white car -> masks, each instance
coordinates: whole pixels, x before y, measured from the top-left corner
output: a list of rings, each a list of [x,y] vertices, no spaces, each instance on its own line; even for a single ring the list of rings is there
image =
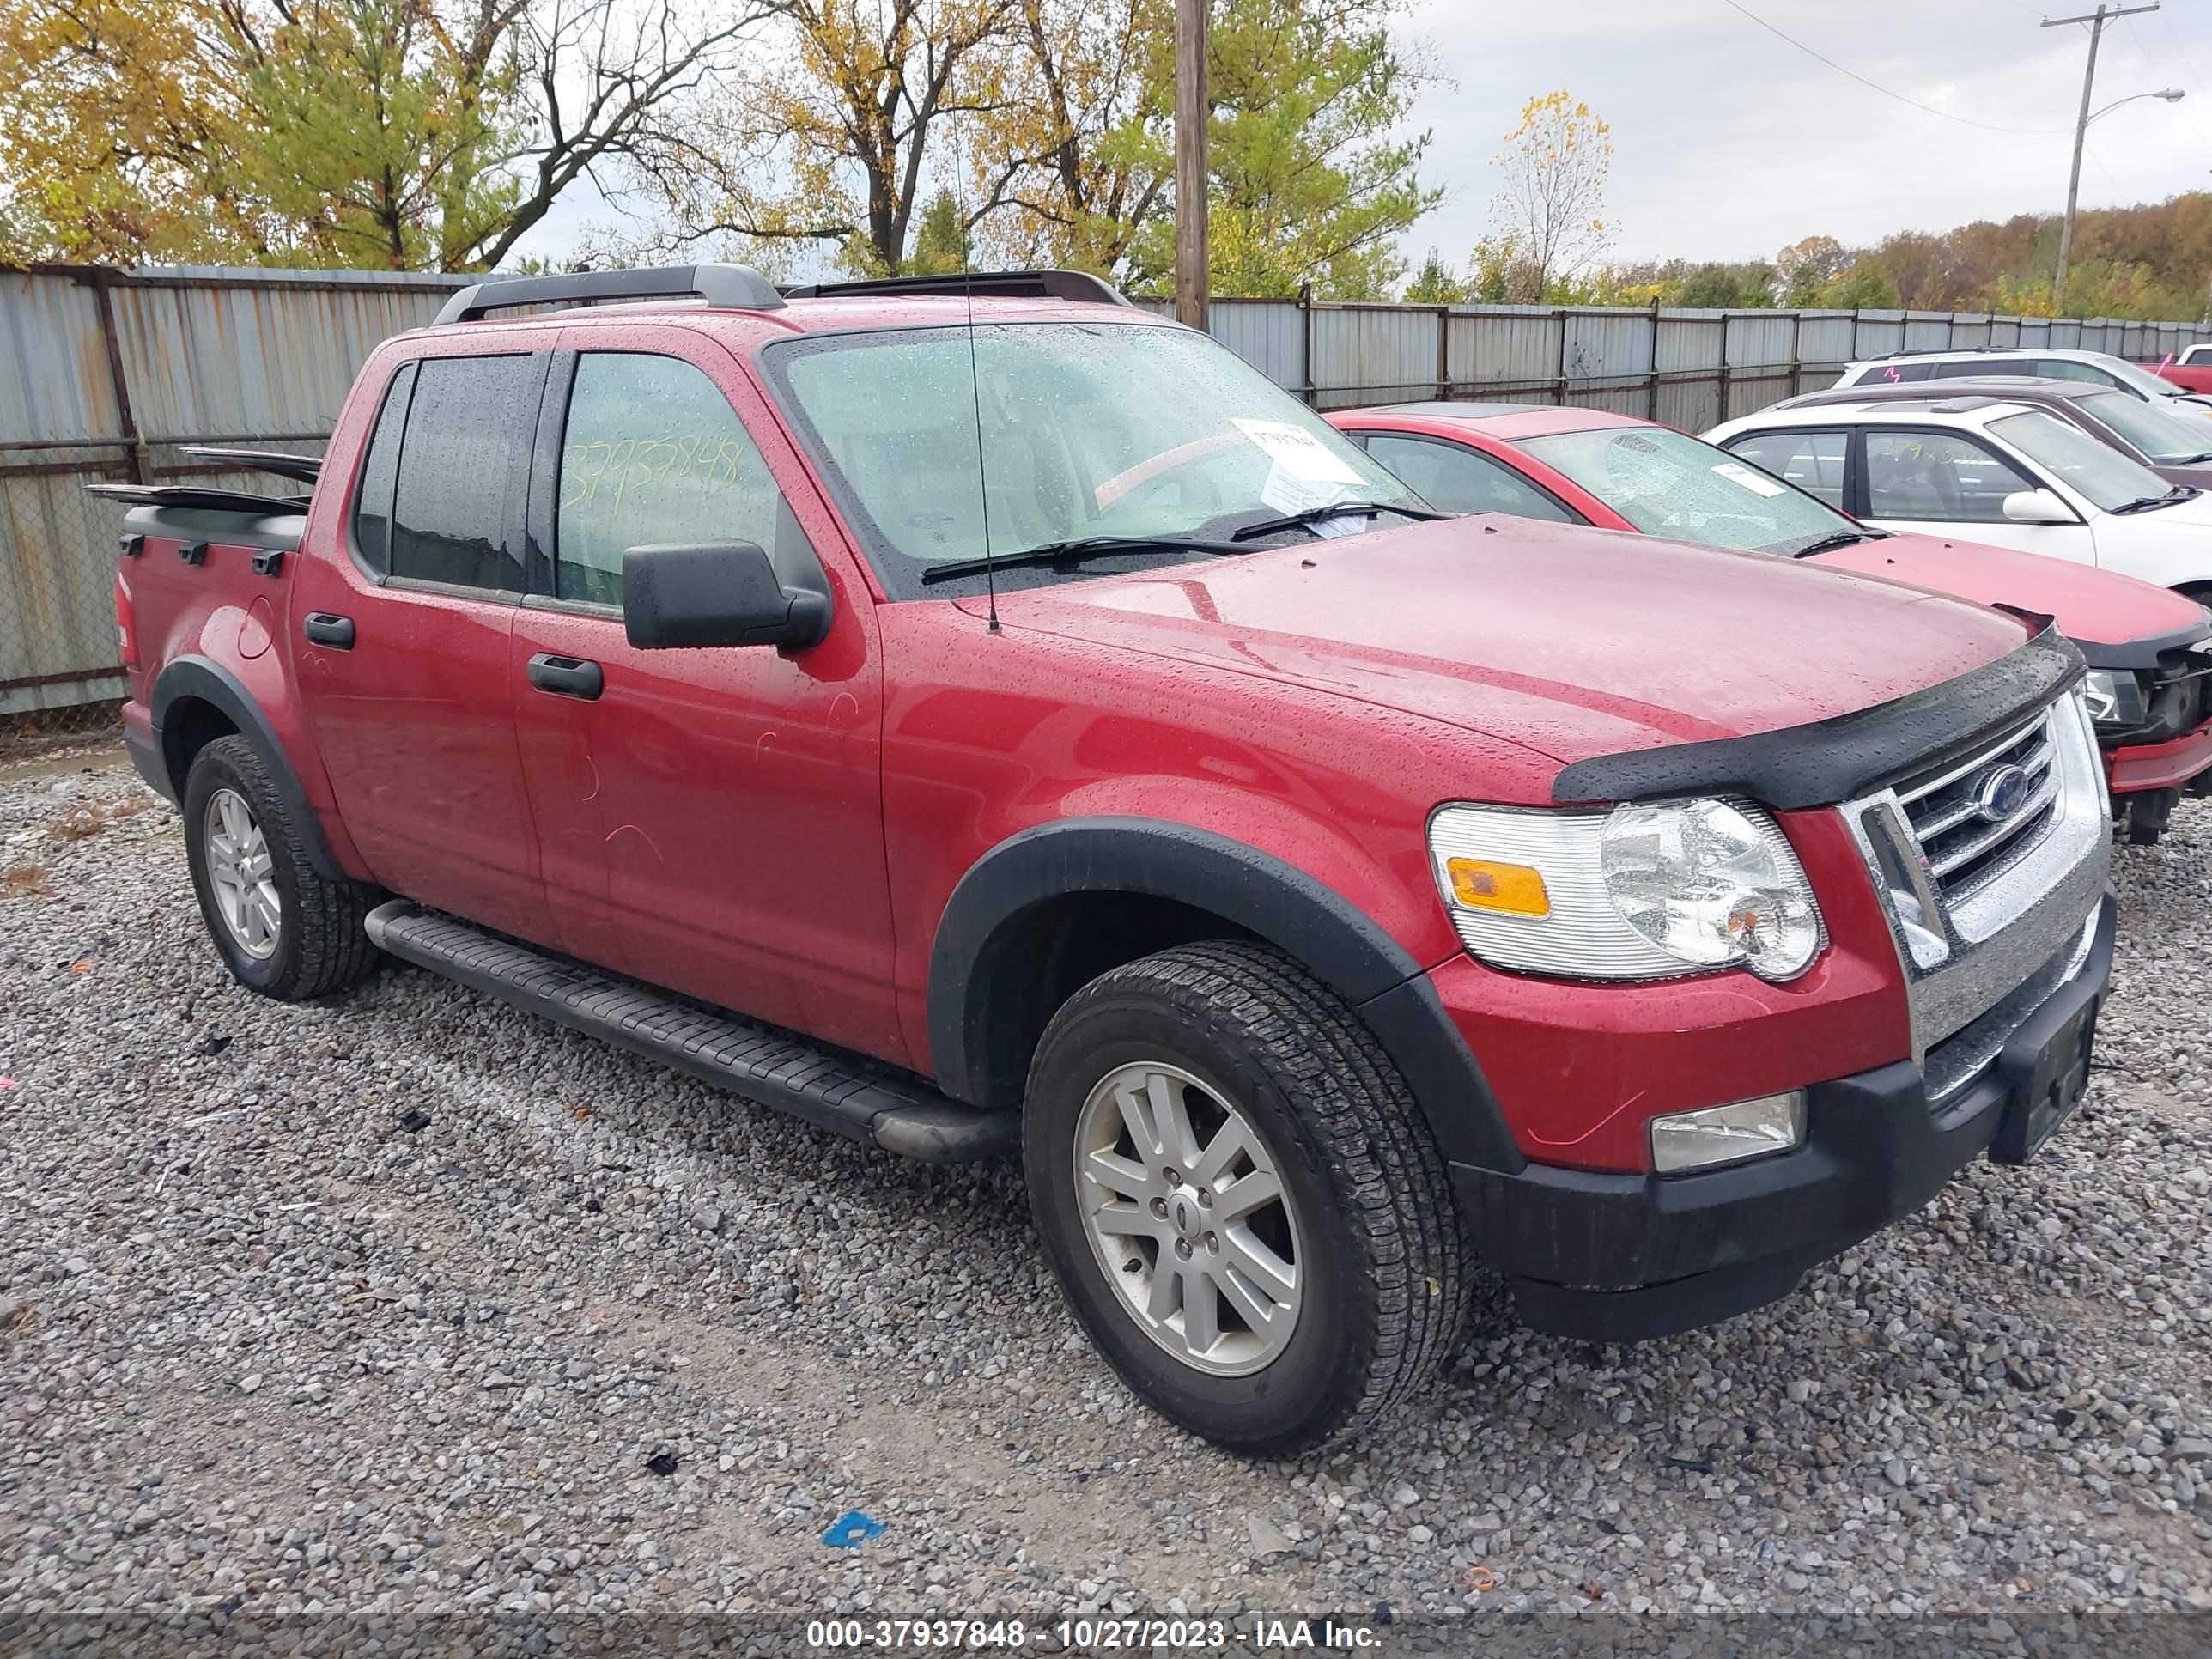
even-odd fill
[[[2212,343],[2200,343],[2185,347],[2177,357],[2175,367],[2212,367]]]
[[[1984,347],[1954,350],[1912,351],[1850,363],[1836,384],[1838,388],[1868,384],[2006,376],[2072,380],[2114,386],[2147,400],[2181,404],[2186,411],[2212,417],[2212,403],[2128,361],[2111,354],[2071,349]]]
[[[2150,470],[2040,409],[1988,398],[1963,398],[1933,405],[1869,402],[1766,410],[1719,425],[1705,439],[1818,496],[1862,522],[1887,530],[1965,539],[2043,554],[2118,571],[2212,601],[2212,496],[2186,486],[2170,485]]]

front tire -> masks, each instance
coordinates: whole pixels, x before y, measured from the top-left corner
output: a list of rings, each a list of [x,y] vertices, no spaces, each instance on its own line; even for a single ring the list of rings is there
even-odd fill
[[[1288,957],[1256,944],[1210,943],[1173,949],[1109,971],[1072,997],[1048,1024],[1032,1065],[1024,1127],[1025,1171],[1033,1212],[1075,1316],[1131,1389],[1178,1425],[1239,1452],[1281,1455],[1359,1434],[1391,1413],[1437,1368],[1461,1330],[1470,1276],[1468,1254],[1441,1158],[1405,1083],[1359,1018]]]
[[[235,735],[209,744],[196,757],[187,778],[182,809],[192,883],[209,931],[230,973],[245,987],[279,1000],[302,1000],[334,993],[358,981],[372,969],[377,958],[362,921],[380,895],[369,884],[323,877],[307,856],[289,812],[252,743]]]

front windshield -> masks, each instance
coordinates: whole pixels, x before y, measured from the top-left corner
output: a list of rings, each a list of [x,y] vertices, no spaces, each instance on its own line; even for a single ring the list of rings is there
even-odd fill
[[[2168,407],[2152,404],[2118,392],[2075,400],[2084,414],[2112,429],[2153,462],[2162,465],[2190,464],[2212,458],[2212,429],[2201,420],[2191,420],[2171,411]]]
[[[2106,512],[2139,500],[2165,495],[2172,487],[2148,468],[2114,450],[2079,428],[2039,410],[1999,418],[1990,423],[1989,430]]]
[[[1863,532],[1863,527],[1812,496],[1712,445],[1667,428],[1638,426],[1571,432],[1522,440],[1517,447],[1576,482],[1644,532],[1740,550],[1793,554],[1825,538]]]
[[[1098,536],[1225,538],[1243,526],[1340,501],[1425,505],[1364,453],[1225,349],[1189,330],[1115,322],[984,324],[812,336],[771,345],[762,359],[890,589],[900,599],[981,590],[983,574],[923,587],[921,574],[933,566]],[[1007,580],[1025,585],[1116,568],[1109,558],[1082,570],[1010,570]],[[1357,533],[1379,522],[1370,514],[1323,521],[1310,534]]]

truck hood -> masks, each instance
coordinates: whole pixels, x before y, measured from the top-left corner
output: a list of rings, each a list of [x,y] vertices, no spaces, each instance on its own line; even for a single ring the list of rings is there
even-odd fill
[[[1948,598],[1806,563],[1571,526],[1483,514],[1010,593],[997,602],[1003,625],[1081,639],[1119,653],[1144,653],[1323,690],[1482,732],[1568,763],[1598,755],[1765,732],[1817,721],[1887,702],[1972,671],[2019,647],[2029,635],[2019,620]]]
[[[1919,534],[1901,533],[1814,555],[1804,562],[1830,568],[1887,577],[1984,605],[2002,605],[2052,617],[2060,632],[2078,644],[2093,665],[2111,665],[2100,659],[2131,655],[2124,647],[2149,641],[2178,646],[2212,632],[2212,622],[2197,602],[2146,580],[2057,557]]]

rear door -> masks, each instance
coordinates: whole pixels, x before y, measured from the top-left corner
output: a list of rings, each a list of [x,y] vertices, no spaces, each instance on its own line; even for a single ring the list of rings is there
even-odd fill
[[[476,349],[404,364],[388,385],[336,547],[302,560],[291,589],[299,689],[347,830],[376,879],[397,893],[520,937],[544,941],[550,931],[517,750],[507,657],[513,620],[523,591],[522,518],[528,449],[546,356],[497,349],[495,337]]]
[[[569,330],[550,379],[535,454],[531,514],[534,591],[518,613],[507,669],[550,900],[564,949],[619,971],[869,1054],[902,1057],[890,987],[892,937],[880,801],[881,672],[872,598],[810,483],[736,360],[713,338],[678,330]],[[805,650],[750,647],[641,651],[629,646],[620,610],[622,554],[630,546],[724,539],[759,543],[787,576],[809,564],[828,574],[835,609],[829,638]]]

